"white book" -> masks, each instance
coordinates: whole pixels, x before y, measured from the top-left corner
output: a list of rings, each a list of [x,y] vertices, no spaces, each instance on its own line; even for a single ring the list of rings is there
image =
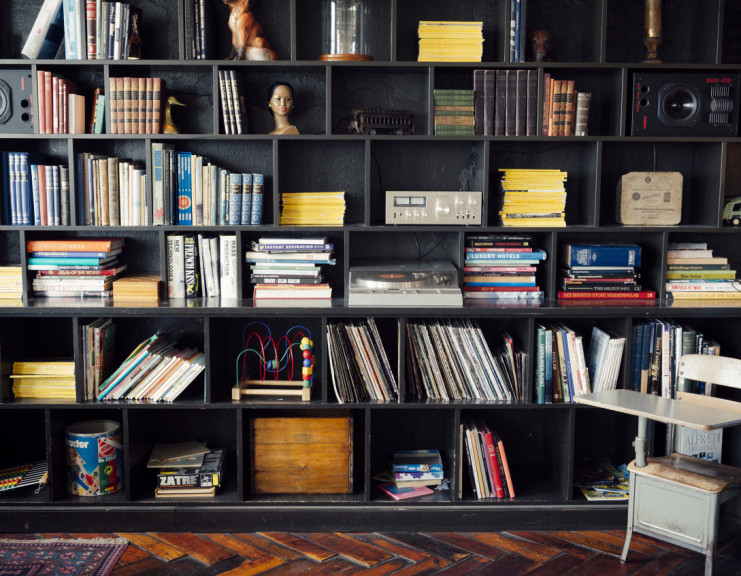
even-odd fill
[[[184,237],[181,235],[169,235],[167,238],[167,282],[168,298],[185,298],[185,293],[184,253]]]
[[[220,287],[219,270],[219,247],[217,238],[211,236],[207,241],[209,252],[209,262],[211,269],[210,273],[211,275],[213,287],[213,297],[219,297],[221,293]]]
[[[62,0],[45,0],[39,12],[31,30],[21,51],[22,55],[29,59],[35,59],[40,57],[49,58],[54,58],[54,55],[45,54],[41,54],[44,43],[51,25],[54,21],[62,5]]]
[[[220,285],[221,298],[238,299],[237,286],[237,241],[236,236],[228,235],[223,235],[219,237]]]

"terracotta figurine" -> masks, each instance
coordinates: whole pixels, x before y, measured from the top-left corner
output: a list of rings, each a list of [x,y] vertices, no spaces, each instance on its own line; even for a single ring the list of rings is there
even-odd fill
[[[275,82],[271,87],[268,105],[272,111],[275,121],[275,129],[269,134],[299,134],[298,128],[290,124],[289,117],[294,108],[294,95],[292,86],[285,82]]]
[[[545,30],[540,29],[538,30],[533,30],[527,34],[527,43],[530,53],[529,61],[542,62],[550,62],[551,60],[550,54],[553,48],[553,45],[550,33]]]
[[[186,104],[179,102],[175,96],[168,96],[165,109],[165,114],[162,132],[164,134],[178,134],[179,131],[173,122],[171,109],[173,105],[182,106],[186,106]]]
[[[222,0],[230,9],[228,24],[232,34],[232,51],[228,59],[235,60],[246,60],[265,61],[278,59],[277,53],[273,51],[269,42],[265,37],[263,29],[250,10],[249,5],[249,0]]]

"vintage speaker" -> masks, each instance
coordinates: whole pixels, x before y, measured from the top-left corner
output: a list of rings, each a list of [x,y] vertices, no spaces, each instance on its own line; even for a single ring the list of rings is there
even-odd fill
[[[739,74],[725,73],[673,73],[643,72],[633,74],[633,92],[631,136],[738,136]]]
[[[0,70],[0,133],[26,134],[34,132],[34,121],[32,91],[32,74],[30,70]]]

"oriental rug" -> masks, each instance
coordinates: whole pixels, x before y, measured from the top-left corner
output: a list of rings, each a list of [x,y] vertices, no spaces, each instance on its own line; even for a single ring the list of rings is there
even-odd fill
[[[0,576],[108,576],[129,542],[121,538],[102,538],[100,539],[0,539]]]

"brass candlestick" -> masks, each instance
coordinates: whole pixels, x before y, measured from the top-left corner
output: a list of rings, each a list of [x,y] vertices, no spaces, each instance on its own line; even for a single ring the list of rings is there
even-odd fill
[[[643,42],[647,49],[647,57],[644,63],[660,63],[662,62],[658,57],[657,51],[659,46],[663,41],[661,19],[661,0],[645,0],[644,27],[644,38]]]

